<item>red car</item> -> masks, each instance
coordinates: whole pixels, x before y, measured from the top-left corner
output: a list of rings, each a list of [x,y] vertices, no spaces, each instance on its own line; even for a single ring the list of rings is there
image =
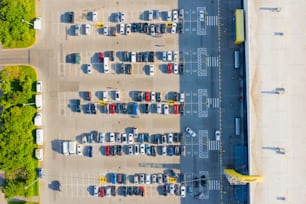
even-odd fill
[[[172,74],[172,64],[169,63],[167,67],[168,73],[168,74]]]
[[[106,146],[105,150],[106,156],[110,156],[110,146]]]
[[[145,91],[145,100],[149,102],[151,101],[151,93],[147,91],[146,93]]]
[[[115,104],[110,104],[109,107],[109,112],[112,114],[116,113],[115,112]]]
[[[104,53],[103,52],[99,52],[98,55],[99,60],[102,64],[104,61]]]
[[[141,186],[139,189],[142,197],[145,197],[146,194],[145,187]]]
[[[99,195],[100,197],[104,197],[105,195],[105,191],[103,187],[100,187],[99,191]]]
[[[179,106],[176,104],[173,106],[174,114],[178,114],[179,112]]]

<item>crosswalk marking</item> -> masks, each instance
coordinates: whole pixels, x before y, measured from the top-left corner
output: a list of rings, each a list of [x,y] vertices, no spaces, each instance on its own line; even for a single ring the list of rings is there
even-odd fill
[[[220,102],[219,98],[208,98],[207,101],[207,107],[212,108],[219,108],[220,107],[220,103],[218,102]]]
[[[209,183],[209,190],[220,190],[221,188],[220,180],[214,179],[211,180],[210,179],[208,185]]]
[[[217,26],[218,24],[218,16],[206,16],[206,25],[209,26]]]
[[[207,68],[208,67],[218,67],[218,61],[219,61],[217,56],[208,56],[206,59]]]
[[[210,140],[208,143],[208,149],[211,150],[219,150],[220,148],[220,141]]]

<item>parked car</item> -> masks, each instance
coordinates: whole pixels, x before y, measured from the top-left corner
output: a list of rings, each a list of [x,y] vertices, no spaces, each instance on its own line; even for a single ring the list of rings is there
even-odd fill
[[[204,12],[205,11],[201,10],[199,12],[199,21],[204,22]]]
[[[172,23],[171,32],[173,34],[175,34],[176,33],[177,25],[176,23]]]
[[[91,26],[88,24],[86,24],[84,25],[85,29],[85,35],[89,35],[90,33]]]
[[[112,131],[110,134],[109,132],[109,142],[111,143],[115,143],[115,135]]]
[[[154,65],[149,65],[149,74],[150,76],[154,76]]]
[[[172,68],[173,68],[171,63],[170,62],[167,66],[167,72],[168,74],[172,74]]]
[[[88,155],[89,157],[93,157],[93,147],[92,146],[88,146]]]
[[[186,197],[186,187],[183,185],[181,185],[180,188],[180,195],[182,198]]]
[[[125,20],[125,13],[121,12],[119,14],[119,18],[120,22],[124,22]]]
[[[131,32],[131,24],[126,24],[126,33],[124,34],[129,35]]]
[[[132,133],[128,133],[128,142],[129,144],[133,144],[134,142],[134,135]]]
[[[109,34],[108,30],[109,32],[109,26],[108,25],[104,25],[103,32],[103,34],[107,36]]]
[[[219,141],[220,139],[220,131],[218,129],[215,133],[215,137],[216,141]]]
[[[173,10],[172,19],[173,17],[173,22],[177,22],[178,20],[178,12],[175,8],[175,10]]]
[[[124,24],[120,24],[120,34],[123,35],[125,34],[125,25]]]
[[[173,68],[173,73],[175,74],[179,74],[178,64],[176,63],[174,63]]]
[[[178,104],[174,104],[173,107],[173,112],[174,114],[178,114],[179,112],[179,105]]]
[[[133,155],[134,153],[134,149],[133,145],[128,145],[128,153],[129,155]]]
[[[161,107],[162,106],[159,102],[158,104],[156,104],[157,113],[160,114],[163,112],[160,110],[162,110]]]
[[[94,185],[93,188],[93,196],[98,196],[99,192],[99,187]]]

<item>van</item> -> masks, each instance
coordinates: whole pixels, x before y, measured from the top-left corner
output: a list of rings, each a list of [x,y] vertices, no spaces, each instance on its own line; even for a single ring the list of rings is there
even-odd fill
[[[41,94],[37,94],[36,96],[35,94],[35,104],[37,109],[40,110],[42,109],[42,95]]]
[[[62,153],[65,155],[69,155],[68,148],[69,145],[67,141],[63,141],[62,144]]]
[[[153,20],[153,11],[152,10],[148,10],[148,20],[151,21]]]
[[[239,69],[240,67],[240,52],[237,50],[235,50],[234,53],[234,67],[235,69]]]
[[[109,73],[109,57],[104,57],[104,73]]]
[[[36,129],[36,144],[39,145],[43,145],[43,129]]]
[[[36,86],[36,91],[39,93],[43,92],[42,91],[42,81],[37,81]]]
[[[131,62],[136,62],[136,52],[131,52]]]
[[[75,155],[76,153],[76,142],[74,141],[69,141],[68,145],[69,143],[68,148],[69,146],[69,154],[71,155]]]
[[[172,21],[172,13],[173,12],[169,11],[167,13],[167,21]]]

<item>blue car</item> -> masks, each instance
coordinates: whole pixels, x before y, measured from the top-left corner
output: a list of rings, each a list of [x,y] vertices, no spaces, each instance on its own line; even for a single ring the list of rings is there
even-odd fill
[[[38,175],[41,180],[43,177],[43,168],[38,168]]]
[[[88,155],[89,157],[93,157],[93,147],[92,146],[88,146]]]
[[[169,145],[168,148],[168,156],[173,156],[174,152],[174,147],[171,145]]]
[[[112,184],[116,184],[117,178],[117,174],[116,173],[112,173],[111,176],[111,182]]]

